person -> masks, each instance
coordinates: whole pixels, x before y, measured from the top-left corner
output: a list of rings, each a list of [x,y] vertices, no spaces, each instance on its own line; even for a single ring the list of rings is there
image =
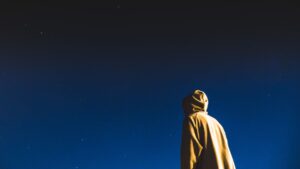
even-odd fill
[[[208,105],[208,99],[205,93],[199,90],[195,90],[192,94],[185,97],[182,104],[184,112],[184,116],[182,133],[181,152],[181,169],[235,169],[235,165],[230,151],[226,135],[224,130],[222,126],[216,119],[209,115],[207,111]]]

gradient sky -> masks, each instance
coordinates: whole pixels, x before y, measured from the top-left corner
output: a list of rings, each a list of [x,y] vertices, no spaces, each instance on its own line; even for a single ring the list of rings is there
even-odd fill
[[[210,103],[208,112],[222,124],[226,131],[231,151],[238,169],[300,169],[300,164],[298,158],[300,146],[299,123],[300,68],[299,64],[300,20],[300,13],[294,4],[253,4],[249,3],[208,5],[191,4],[145,3],[134,4],[117,1],[108,3],[73,4],[55,3],[33,4],[18,3],[1,6],[0,41],[0,169],[179,169],[179,154],[181,138],[182,114],[181,99],[195,89],[201,89],[207,93]]]

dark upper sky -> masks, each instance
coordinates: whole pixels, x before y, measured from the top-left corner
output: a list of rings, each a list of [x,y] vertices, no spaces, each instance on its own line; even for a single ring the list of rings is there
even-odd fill
[[[142,169],[179,168],[179,152],[182,116],[181,98],[198,87],[206,92],[210,100],[209,113],[222,123],[226,131],[231,149],[237,168],[244,169],[250,168],[265,169],[299,168],[298,155],[300,137],[297,130],[299,116],[298,111],[300,72],[299,63],[300,13],[295,4],[255,4],[251,3],[219,4],[160,3],[146,2],[133,3],[117,1],[109,2],[73,3],[15,3],[1,5],[0,42],[0,169],[88,169],[111,168]]]

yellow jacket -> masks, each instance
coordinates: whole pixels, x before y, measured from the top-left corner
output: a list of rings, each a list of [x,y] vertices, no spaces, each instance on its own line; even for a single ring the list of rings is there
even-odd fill
[[[208,115],[206,111],[200,111],[186,116],[183,122],[182,136],[181,151],[181,169],[235,169],[235,165],[229,148],[225,132],[222,126],[217,120],[212,117]]]

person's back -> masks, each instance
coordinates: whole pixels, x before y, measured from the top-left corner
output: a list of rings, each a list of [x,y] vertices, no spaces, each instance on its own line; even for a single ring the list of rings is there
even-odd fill
[[[207,110],[208,100],[204,92],[196,90],[192,96],[185,99],[183,105],[185,112],[185,117],[183,123],[182,137],[181,150],[181,169],[235,169],[234,161],[231,155],[226,136],[225,132],[223,128],[217,120],[207,114]],[[197,99],[198,95],[200,97]]]

